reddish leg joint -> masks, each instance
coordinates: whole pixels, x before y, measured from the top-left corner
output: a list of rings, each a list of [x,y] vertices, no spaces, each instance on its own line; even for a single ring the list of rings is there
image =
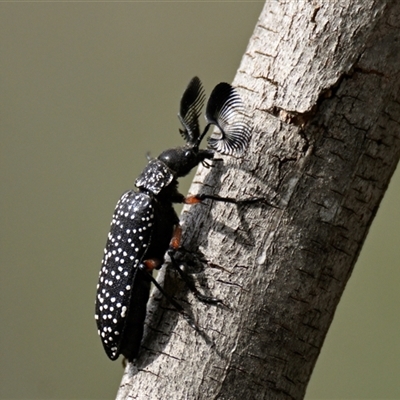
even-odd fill
[[[182,234],[182,229],[180,225],[176,225],[174,231],[173,235],[170,242],[170,248],[176,250],[180,247],[181,240]]]
[[[148,271],[152,271],[161,267],[162,263],[162,261],[158,259],[146,259],[148,260],[144,260],[143,263]]]
[[[188,196],[184,199],[184,203],[187,204],[196,204],[201,202],[202,201],[199,197],[198,195],[190,195],[192,196]]]

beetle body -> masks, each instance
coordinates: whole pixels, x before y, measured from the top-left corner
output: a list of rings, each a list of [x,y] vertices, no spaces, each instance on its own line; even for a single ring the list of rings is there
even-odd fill
[[[165,254],[173,241],[176,248],[179,244],[179,239],[174,243],[174,232],[179,225],[179,219],[173,207],[173,203],[193,203],[201,201],[194,196],[189,201],[178,190],[178,178],[185,176],[200,163],[213,159],[215,151],[225,154],[239,154],[246,149],[250,137],[248,125],[240,98],[235,90],[228,83],[221,83],[215,87],[209,99],[205,115],[208,123],[201,136],[198,120],[205,97],[200,80],[196,76],[190,82],[181,100],[179,117],[184,129],[180,131],[186,142],[184,146],[164,151],[159,157],[150,161],[135,182],[138,191],[129,190],[122,195],[115,208],[101,266],[97,291],[95,316],[99,334],[108,357],[114,361],[121,353],[129,360],[136,358],[139,350],[142,337],[147,304],[149,296],[152,270],[162,266]],[[216,125],[221,131],[221,137],[209,139],[209,149],[200,150],[199,146],[210,125]]]

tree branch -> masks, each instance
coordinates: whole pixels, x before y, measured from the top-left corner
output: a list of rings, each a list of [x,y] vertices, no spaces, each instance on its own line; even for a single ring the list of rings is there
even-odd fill
[[[185,247],[194,249],[200,247],[209,263],[205,270],[195,275],[201,289],[223,300],[223,306],[210,306],[197,302],[171,270],[164,276],[167,293],[174,294],[197,321],[202,333],[198,334],[156,293],[149,309],[149,321],[141,355],[136,365],[128,364],[117,398],[186,399],[302,399],[336,308],[400,155],[400,3],[387,0],[357,0],[350,3],[321,2],[319,6],[306,2],[286,2],[282,0],[266,3],[234,82],[248,107],[253,119],[253,139],[246,157],[238,161],[227,157],[212,169],[199,168],[190,192],[240,198],[263,197],[266,203],[235,205],[207,201],[208,205],[187,206],[183,212]]]

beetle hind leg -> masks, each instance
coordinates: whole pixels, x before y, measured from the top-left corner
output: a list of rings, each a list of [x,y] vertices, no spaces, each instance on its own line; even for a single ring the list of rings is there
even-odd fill
[[[139,265],[140,271],[144,273],[149,280],[151,281],[167,300],[184,318],[193,329],[200,332],[200,328],[197,325],[193,319],[175,299],[166,292],[163,288],[153,276],[147,265],[144,263]]]

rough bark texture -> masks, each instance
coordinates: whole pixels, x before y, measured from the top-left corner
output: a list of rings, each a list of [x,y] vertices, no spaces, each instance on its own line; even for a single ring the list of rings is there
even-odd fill
[[[225,159],[213,169],[200,168],[190,192],[211,192],[233,197],[263,196],[269,204],[242,206],[222,204],[197,205],[183,211],[186,247],[200,247],[209,261],[207,268],[196,276],[203,289],[222,299],[227,306],[207,306],[196,301],[172,271],[165,275],[166,290],[175,294],[203,328],[201,334],[194,332],[182,317],[157,294],[150,307],[144,350],[137,364],[127,366],[118,395],[118,399],[302,399],[334,313],[372,221],[400,155],[400,3],[396,1],[373,0],[288,2],[282,1],[267,1],[234,83],[239,88],[253,118],[253,139],[246,157],[240,160]]]

